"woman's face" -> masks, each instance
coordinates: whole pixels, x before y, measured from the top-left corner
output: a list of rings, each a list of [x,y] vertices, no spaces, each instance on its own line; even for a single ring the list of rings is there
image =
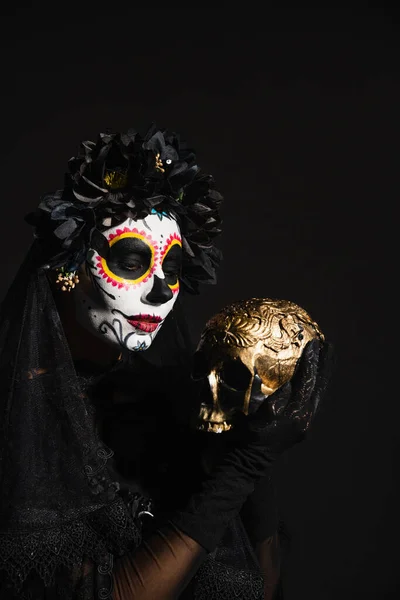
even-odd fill
[[[179,292],[179,280],[182,257],[182,249],[180,231],[174,218],[163,213],[153,213],[142,220],[128,219],[119,225],[102,232],[110,245],[107,260],[92,249],[88,252],[87,260],[80,273],[80,282],[74,290],[78,321],[93,333],[110,343],[132,351],[146,350],[151,344],[166,317],[172,309]]]

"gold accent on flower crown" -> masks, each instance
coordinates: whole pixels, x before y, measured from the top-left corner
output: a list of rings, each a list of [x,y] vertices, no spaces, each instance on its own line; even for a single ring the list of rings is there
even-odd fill
[[[163,162],[160,157],[160,153],[157,153],[155,157],[155,169],[161,171],[159,172],[165,173],[165,169],[163,167]]]
[[[103,179],[105,184],[110,188],[114,190],[123,188],[127,186],[128,178],[127,171],[120,171],[110,170],[105,172]]]
[[[79,278],[76,271],[71,272],[65,271],[63,266],[59,270],[61,271],[58,276],[56,282],[57,286],[61,286],[61,290],[70,292],[79,282]]]

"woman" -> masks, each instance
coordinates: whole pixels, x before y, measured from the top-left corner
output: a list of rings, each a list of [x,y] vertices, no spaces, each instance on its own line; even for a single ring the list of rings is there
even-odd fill
[[[101,134],[96,142],[83,142],[78,157],[71,159],[64,189],[44,197],[37,210],[26,217],[36,233],[34,242],[2,305],[0,366],[1,372],[1,598],[161,599],[172,598],[273,598],[278,575],[274,557],[276,521],[268,474],[276,457],[303,438],[326,384],[328,353],[318,342],[308,345],[292,382],[277,392],[286,408],[279,419],[270,417],[267,404],[235,430],[241,435],[229,439],[220,457],[205,475],[203,457],[209,441],[190,430],[192,412],[202,393],[190,378],[191,344],[180,308],[180,292],[197,293],[200,283],[214,283],[220,256],[212,241],[220,232],[220,196],[211,177],[200,172],[194,153],[172,133],[152,127],[144,137],[131,130],[122,134]]]

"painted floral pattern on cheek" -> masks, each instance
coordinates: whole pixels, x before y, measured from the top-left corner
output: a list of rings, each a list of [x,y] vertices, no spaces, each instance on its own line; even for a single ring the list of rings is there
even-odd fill
[[[162,264],[164,258],[171,248],[175,245],[182,247],[182,243],[181,238],[177,233],[174,233],[169,236],[163,247],[161,251],[161,255],[160,259]],[[171,289],[173,293],[178,293],[180,285],[179,284],[179,280],[178,278],[176,284],[170,285],[168,284],[169,288]]]
[[[145,272],[139,277],[135,279],[128,279],[120,277],[111,271],[105,259],[99,255],[95,255],[96,264],[99,274],[110,284],[115,288],[129,290],[134,285],[138,285],[147,281],[151,277],[157,266],[159,258],[159,248],[157,244],[146,231],[135,228],[124,227],[123,229],[117,229],[115,233],[109,234],[108,239],[110,248],[118,241],[125,238],[136,238],[142,241],[149,247],[151,254],[151,258],[149,266]]]

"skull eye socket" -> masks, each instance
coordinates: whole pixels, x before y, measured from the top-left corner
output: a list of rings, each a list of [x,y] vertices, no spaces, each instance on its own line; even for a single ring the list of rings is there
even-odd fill
[[[195,352],[193,358],[192,363],[191,376],[193,380],[198,380],[202,379],[206,377],[209,371],[209,364],[206,355],[203,351],[200,350]]]
[[[239,360],[232,359],[234,360],[225,360],[219,373],[219,377],[221,384],[230,389],[236,391],[244,391],[248,389],[252,376],[251,371]]]
[[[218,372],[218,379],[221,385],[234,391],[242,392],[247,390],[250,384],[252,378],[252,374],[248,368],[240,360],[226,358]],[[201,350],[199,350],[194,353],[192,364],[191,376],[193,380],[200,380],[205,378],[209,375],[211,368],[207,353]]]

